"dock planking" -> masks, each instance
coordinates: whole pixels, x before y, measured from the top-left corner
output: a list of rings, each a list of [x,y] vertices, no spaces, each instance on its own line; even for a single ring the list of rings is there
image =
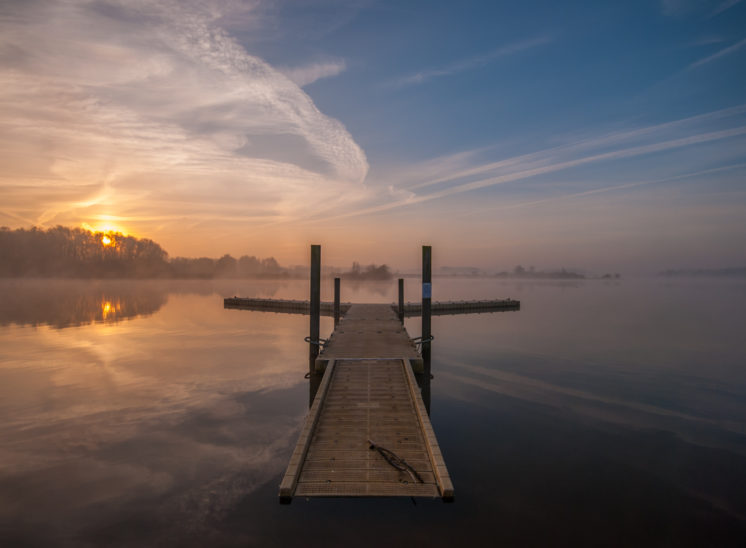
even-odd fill
[[[324,374],[280,487],[280,501],[289,502],[293,496],[322,497],[403,496],[453,498],[453,486],[418,388],[412,368],[421,358],[391,306],[354,304],[349,308],[316,361],[318,370],[323,370]],[[377,451],[371,448],[371,442],[391,451],[410,466],[416,474],[395,468]]]
[[[403,325],[390,305],[370,304],[355,304],[349,308],[332,334],[316,361],[316,371],[322,371],[330,359],[349,358],[400,358],[409,360],[417,373],[422,371],[422,359]]]

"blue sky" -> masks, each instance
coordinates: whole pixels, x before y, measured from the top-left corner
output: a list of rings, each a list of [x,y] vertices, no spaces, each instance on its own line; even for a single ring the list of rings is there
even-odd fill
[[[644,2],[511,3],[489,2],[399,2],[362,4],[354,9],[344,2],[320,3],[317,9],[295,10],[306,2],[284,4],[272,14],[278,27],[265,41],[245,42],[272,64],[283,66],[337,61],[346,67],[336,78],[321,79],[305,88],[322,110],[342,120],[372,161],[409,161],[508,141],[518,150],[554,142],[555,136],[600,129],[661,123],[744,103],[744,43],[729,53],[725,51],[746,38],[744,6],[736,4],[717,14],[718,3],[677,2]]]
[[[429,242],[439,250],[436,263],[508,268],[519,263],[546,267],[580,267],[595,271],[651,272],[668,267],[714,267],[746,264],[746,2],[690,0],[631,2],[376,2],[310,1],[130,2],[114,1],[8,2],[0,11],[0,59],[4,89],[0,93],[2,164],[0,223],[11,226],[64,224],[119,227],[160,241],[173,255],[272,254],[285,263],[304,263],[309,242],[323,243],[329,263],[384,262],[404,267],[416,265],[418,245]]]

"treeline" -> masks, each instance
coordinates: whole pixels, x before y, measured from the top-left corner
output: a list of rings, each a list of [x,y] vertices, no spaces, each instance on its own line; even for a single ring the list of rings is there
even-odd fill
[[[79,228],[56,227],[45,230],[37,228],[11,230],[6,227],[0,228],[0,277],[155,277],[166,274],[168,270],[168,254],[156,243],[148,239],[141,239],[116,233],[106,234],[100,232],[95,233]]]
[[[378,266],[373,264],[363,267],[357,262],[353,262],[351,270],[341,273],[341,277],[344,279],[354,281],[369,281],[388,280],[392,278],[392,274],[388,266],[385,264]]]
[[[225,277],[264,278],[289,277],[296,272],[280,266],[274,258],[259,259],[251,256],[243,256],[238,259],[226,255],[219,259],[203,258],[169,258],[168,253],[157,243],[149,239],[142,239],[113,232],[93,232],[79,228],[56,227],[45,230],[37,228],[12,230],[6,227],[0,227],[0,277],[122,278],[194,278],[207,279]]]
[[[505,271],[498,273],[494,276],[502,278],[516,278],[539,279],[584,279],[585,275],[575,272],[566,270],[565,267],[557,271],[537,271],[532,265],[527,269],[520,265],[517,265],[511,272]]]
[[[237,259],[228,254],[219,259],[203,258],[175,258],[170,261],[172,276],[176,278],[198,278],[202,279],[219,278],[287,278],[296,276],[296,271],[281,267],[273,257],[262,259],[252,256],[245,255]],[[307,275],[306,269],[302,272]]]

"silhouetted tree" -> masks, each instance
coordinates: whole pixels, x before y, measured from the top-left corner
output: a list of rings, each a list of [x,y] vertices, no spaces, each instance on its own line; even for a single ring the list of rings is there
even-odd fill
[[[222,257],[216,262],[216,274],[221,277],[235,277],[237,274],[237,260],[228,254],[227,254]]]

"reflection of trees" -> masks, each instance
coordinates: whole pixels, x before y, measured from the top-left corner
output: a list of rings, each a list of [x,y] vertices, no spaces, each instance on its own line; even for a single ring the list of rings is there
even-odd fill
[[[50,325],[61,328],[98,322],[115,322],[124,319],[153,314],[165,304],[168,298],[168,287],[163,284],[156,284],[121,281],[90,282],[66,280],[9,280],[0,283],[0,302],[4,303],[0,310],[0,325],[16,324],[23,325]]]
[[[120,320],[153,314],[166,304],[169,295],[183,295],[216,296],[216,306],[222,306],[222,297],[247,293],[271,297],[288,285],[284,282],[260,281],[208,280],[81,280],[59,279],[0,279],[0,326],[12,324],[25,325],[51,325],[58,328],[101,322],[116,322]]]
[[[343,287],[343,291],[350,289],[355,292],[366,291],[364,292],[382,296],[390,296],[393,292],[391,283],[379,283],[376,279],[372,282],[368,282],[357,280],[345,280]]]

